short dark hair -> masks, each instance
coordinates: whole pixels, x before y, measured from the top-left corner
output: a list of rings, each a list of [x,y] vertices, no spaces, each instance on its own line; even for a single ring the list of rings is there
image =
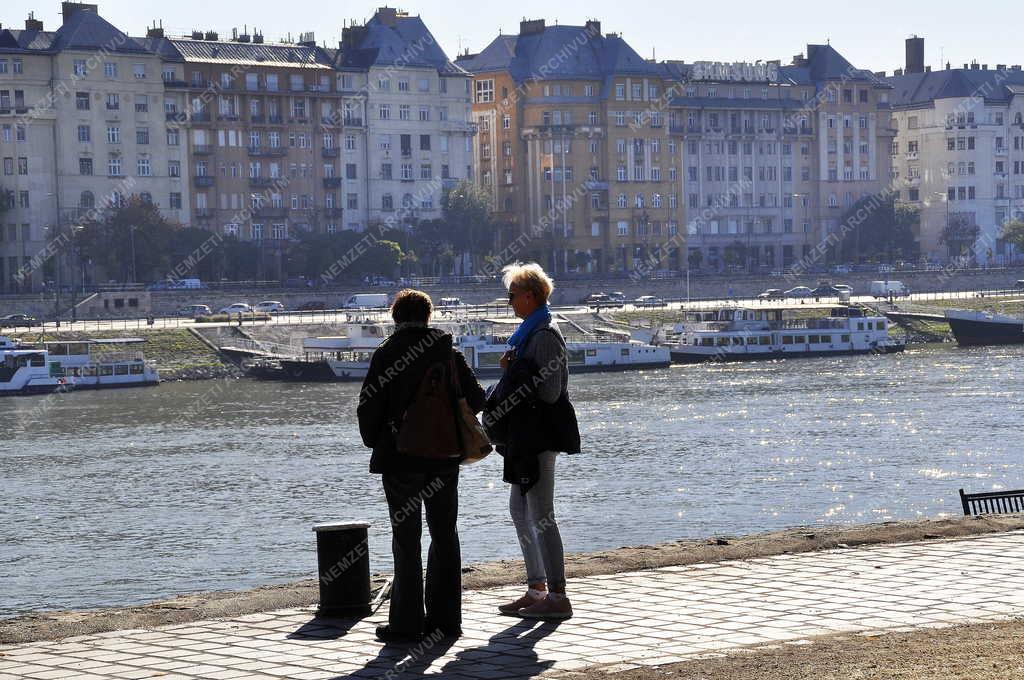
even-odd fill
[[[413,289],[405,289],[397,293],[391,306],[392,319],[397,323],[417,322],[425,323],[429,320],[433,308],[431,298],[427,293]]]

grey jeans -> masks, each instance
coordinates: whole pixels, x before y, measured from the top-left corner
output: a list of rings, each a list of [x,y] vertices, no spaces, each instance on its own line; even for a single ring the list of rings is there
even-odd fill
[[[511,485],[510,502],[510,514],[514,524],[525,562],[528,584],[546,582],[550,589],[560,590],[565,588],[564,557],[563,545],[555,518],[553,504],[556,452],[549,451],[539,454],[540,472],[538,480],[524,496],[518,484]]]

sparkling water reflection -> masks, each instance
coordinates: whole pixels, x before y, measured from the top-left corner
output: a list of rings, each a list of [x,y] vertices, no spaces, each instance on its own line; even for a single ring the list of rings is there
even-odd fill
[[[1024,382],[1019,366],[1024,349],[928,347],[897,356],[678,367],[646,373],[584,376],[572,380],[586,453],[560,461],[557,508],[568,550],[581,551],[719,533],[739,534],[813,523],[852,523],[958,514],[957,487],[981,490],[1024,486],[1019,449]],[[158,388],[4,400],[7,434],[0,444],[0,616],[45,609],[124,605],[189,591],[241,588],[311,576],[316,564],[311,524],[332,519],[369,520],[373,570],[390,569],[386,513],[379,481],[367,473],[367,457],[353,419],[357,386],[231,382],[166,384]],[[501,482],[498,456],[464,470],[461,482],[460,532],[466,561],[513,557],[519,553],[507,514],[507,486]]]

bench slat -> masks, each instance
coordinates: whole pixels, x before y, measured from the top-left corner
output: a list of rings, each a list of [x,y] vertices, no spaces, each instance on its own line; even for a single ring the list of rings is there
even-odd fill
[[[1003,514],[1024,512],[1024,490],[1013,490],[994,492],[985,492],[973,494],[967,494],[960,488],[959,493],[965,516],[988,514]]]

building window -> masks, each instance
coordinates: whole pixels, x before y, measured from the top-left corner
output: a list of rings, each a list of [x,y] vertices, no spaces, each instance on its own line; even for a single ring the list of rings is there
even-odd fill
[[[476,100],[477,103],[489,103],[494,101],[494,83],[493,79],[486,79],[484,80],[477,80],[475,84]]]
[[[85,92],[76,92],[76,110],[90,110],[90,101],[89,94]]]
[[[81,175],[93,175],[93,160],[90,158],[79,158],[79,171]]]

